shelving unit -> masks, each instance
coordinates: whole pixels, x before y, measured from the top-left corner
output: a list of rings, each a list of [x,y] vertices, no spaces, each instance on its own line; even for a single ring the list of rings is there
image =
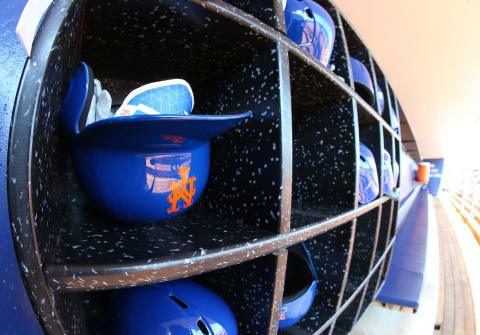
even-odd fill
[[[382,194],[369,204],[361,206],[357,202],[359,142],[367,144],[374,154],[378,168],[383,164],[383,147],[400,163],[400,135],[392,129],[390,114],[398,115],[399,104],[385,76],[356,32],[332,4],[325,0],[318,1],[330,14],[336,26],[336,38],[330,68],[324,66],[286,37],[282,5],[280,0],[238,1],[203,0],[142,2],[130,0],[99,4],[92,0],[54,2],[45,17],[24,72],[15,109],[11,135],[8,184],[10,213],[17,253],[30,298],[47,334],[89,334],[108,321],[108,300],[117,289],[188,277],[211,288],[229,304],[237,320],[240,334],[342,334],[348,332],[374,298],[385,277],[394,243],[398,202]],[[195,95],[194,114],[221,114],[249,110],[254,116],[211,142],[210,178],[202,198],[190,211],[165,222],[140,225],[118,222],[96,210],[82,192],[74,176],[65,142],[57,126],[57,115],[74,68],[80,60],[88,63],[115,101],[120,101],[131,89],[148,82],[182,77],[191,84]],[[288,253],[285,248],[306,241],[319,277],[315,301],[309,313],[295,326],[278,331],[278,325]],[[362,60],[385,94],[385,111],[379,116],[377,100],[371,107],[354,90],[349,55]],[[379,181],[384,179],[379,168]]]

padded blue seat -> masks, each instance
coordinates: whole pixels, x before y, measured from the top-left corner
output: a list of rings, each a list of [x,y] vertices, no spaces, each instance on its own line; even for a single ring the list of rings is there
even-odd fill
[[[420,190],[418,195],[406,220],[397,237],[394,248],[389,271],[385,283],[377,297],[378,301],[414,308],[418,308],[419,304],[420,295],[423,283],[426,259],[426,252],[428,229],[428,190]]]

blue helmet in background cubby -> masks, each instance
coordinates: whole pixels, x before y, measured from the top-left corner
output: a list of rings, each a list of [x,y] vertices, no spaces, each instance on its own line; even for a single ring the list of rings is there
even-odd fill
[[[360,142],[359,181],[358,200],[360,204],[365,204],[371,201],[377,197],[379,193],[379,183],[377,169],[374,156],[367,146]]]
[[[335,38],[335,26],[333,20],[325,9],[315,2],[310,0],[287,0],[286,6],[284,11],[285,15],[285,20],[287,32],[287,37],[296,43],[307,52],[319,60],[324,66],[328,66],[333,49]]]
[[[219,296],[209,289],[197,283],[187,280],[177,280],[173,281],[121,290],[115,293],[112,304],[112,323],[113,334],[124,335],[196,335],[200,334],[211,335],[237,335],[238,331],[235,318],[229,307]]]
[[[279,328],[285,328],[295,324],[308,313],[313,303],[318,281],[317,275],[310,255],[306,246],[303,242],[300,244],[289,248],[283,300],[279,324]]]
[[[379,114],[382,115],[385,105],[385,99],[384,94],[381,88],[377,83],[376,85],[377,97],[379,110]]]
[[[365,101],[371,105],[375,104],[374,103],[375,96],[374,92],[373,83],[369,72],[365,65],[360,61],[354,57],[350,57],[350,61],[352,69],[352,73],[355,86],[355,90]]]
[[[383,153],[383,174],[384,186],[383,193],[386,194],[390,193],[395,187],[395,180],[393,171],[392,166],[392,160],[390,155],[384,148]]]

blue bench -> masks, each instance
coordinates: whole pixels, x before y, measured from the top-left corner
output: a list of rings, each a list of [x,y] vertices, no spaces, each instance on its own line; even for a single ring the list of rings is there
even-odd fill
[[[409,213],[405,222],[398,233],[393,252],[389,271],[385,282],[376,299],[381,302],[410,307],[414,309],[418,308],[423,281],[426,261],[426,252],[428,229],[428,190],[420,190],[416,199]]]

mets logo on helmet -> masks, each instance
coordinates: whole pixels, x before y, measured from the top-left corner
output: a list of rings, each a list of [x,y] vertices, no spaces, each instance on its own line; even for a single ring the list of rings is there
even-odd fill
[[[188,178],[190,167],[179,167],[178,174],[182,176],[180,181],[170,183],[169,187],[173,192],[168,196],[168,200],[172,206],[167,211],[168,214],[173,213],[179,211],[177,204],[181,198],[184,202],[183,208],[186,208],[192,205],[192,199],[196,191],[194,187],[194,182],[196,181],[196,177]]]

